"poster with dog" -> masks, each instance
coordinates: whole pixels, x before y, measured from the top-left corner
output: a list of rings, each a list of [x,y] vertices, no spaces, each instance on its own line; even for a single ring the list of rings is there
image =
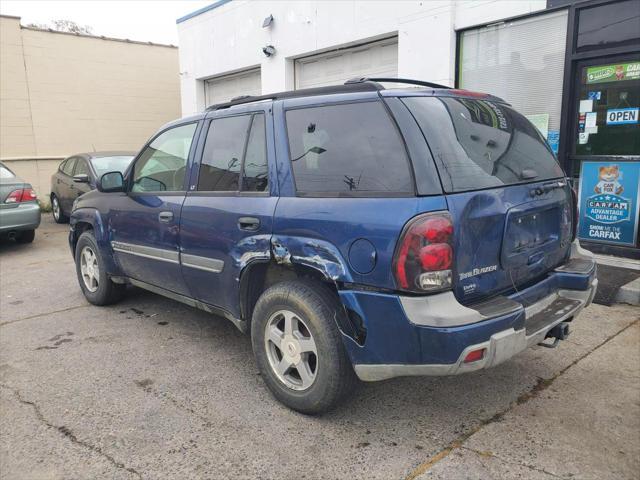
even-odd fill
[[[582,240],[593,242],[635,246],[637,242],[640,193],[640,162],[634,161],[605,162],[591,161],[584,161],[581,166],[579,201],[579,215],[578,238]]]

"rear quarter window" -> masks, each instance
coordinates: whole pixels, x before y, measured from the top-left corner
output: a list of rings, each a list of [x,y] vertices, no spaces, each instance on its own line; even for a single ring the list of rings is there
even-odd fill
[[[505,104],[476,99],[448,97],[414,97],[402,99],[415,117],[431,148],[445,191],[450,193],[511,185],[555,178],[564,176],[562,169],[540,133],[524,116]]]
[[[294,109],[286,112],[286,119],[292,167],[297,191],[302,194],[347,195],[414,194],[413,180],[404,144],[395,126],[382,103],[377,101]]]
[[[16,176],[10,170],[3,165],[0,165],[0,179],[6,179],[13,178]]]

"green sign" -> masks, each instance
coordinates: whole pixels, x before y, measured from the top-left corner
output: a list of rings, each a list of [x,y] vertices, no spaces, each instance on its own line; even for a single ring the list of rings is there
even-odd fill
[[[640,62],[632,62],[630,63],[626,63],[610,65],[589,67],[587,69],[587,84],[622,81],[640,79]]]

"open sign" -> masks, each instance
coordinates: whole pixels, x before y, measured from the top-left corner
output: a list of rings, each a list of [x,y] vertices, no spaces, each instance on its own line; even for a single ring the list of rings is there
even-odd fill
[[[626,108],[622,109],[612,109],[607,111],[606,120],[607,125],[628,124],[633,124],[638,123],[639,115],[639,108]]]

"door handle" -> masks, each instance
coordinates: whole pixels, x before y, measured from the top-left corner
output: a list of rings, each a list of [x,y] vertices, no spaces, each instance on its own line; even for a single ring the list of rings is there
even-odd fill
[[[169,211],[163,211],[158,214],[158,218],[160,222],[167,223],[171,222],[173,219],[173,212]]]
[[[241,230],[254,231],[258,230],[260,227],[260,219],[253,217],[240,217],[238,220],[238,226]]]

